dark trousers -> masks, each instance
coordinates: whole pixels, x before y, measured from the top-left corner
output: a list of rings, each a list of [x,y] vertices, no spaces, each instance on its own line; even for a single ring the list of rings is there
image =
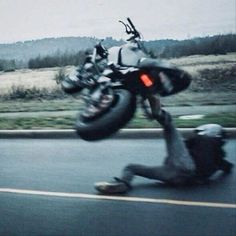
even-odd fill
[[[167,155],[162,166],[148,166],[137,164],[130,164],[126,166],[123,170],[122,174],[121,179],[129,184],[130,184],[134,176],[139,176],[151,179],[153,179],[173,184],[183,184],[185,183],[194,176],[195,169],[195,165],[193,160],[190,155],[186,147],[183,139],[180,133],[175,127],[171,121],[163,125],[164,131],[164,136],[166,144]]]

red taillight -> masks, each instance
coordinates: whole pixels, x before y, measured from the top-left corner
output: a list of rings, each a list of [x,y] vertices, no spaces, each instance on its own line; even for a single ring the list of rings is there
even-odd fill
[[[141,74],[140,78],[146,87],[149,87],[153,85],[153,83],[151,77],[147,74]]]

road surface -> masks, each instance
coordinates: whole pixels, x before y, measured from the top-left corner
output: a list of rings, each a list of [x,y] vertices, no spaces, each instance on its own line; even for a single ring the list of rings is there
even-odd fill
[[[209,184],[200,186],[176,188],[172,187],[139,177],[135,178],[133,190],[126,195],[106,196],[97,194],[93,187],[94,181],[109,180],[114,176],[119,175],[121,168],[130,162],[154,165],[161,164],[165,150],[164,143],[162,139],[109,140],[91,143],[74,139],[55,140],[25,139],[1,139],[0,145],[0,235],[73,235],[98,236],[141,235],[198,236],[212,235],[227,236],[236,235],[236,176],[235,172],[228,176],[223,177],[219,176]],[[228,158],[236,165],[236,139],[228,141],[226,148]]]

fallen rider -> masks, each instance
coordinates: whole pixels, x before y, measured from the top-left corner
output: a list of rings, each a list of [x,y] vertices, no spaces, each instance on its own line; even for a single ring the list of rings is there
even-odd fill
[[[162,166],[148,166],[137,164],[130,164],[125,167],[122,172],[121,177],[115,177],[113,182],[99,182],[95,183],[96,190],[104,194],[108,194],[125,193],[131,189],[131,182],[135,176],[139,176],[164,182],[169,184],[180,185],[203,183],[209,179],[216,171],[220,170],[226,173],[230,173],[232,169],[233,164],[223,158],[225,158],[225,153],[223,149],[224,141],[224,132],[222,127],[217,124],[208,124],[197,127],[192,137],[185,141],[183,139],[179,131],[177,130],[172,122],[172,118],[170,114],[161,108],[160,101],[158,97],[152,95],[149,97],[149,101],[151,108],[153,117],[162,125],[164,132],[164,137],[166,144],[167,155]]]

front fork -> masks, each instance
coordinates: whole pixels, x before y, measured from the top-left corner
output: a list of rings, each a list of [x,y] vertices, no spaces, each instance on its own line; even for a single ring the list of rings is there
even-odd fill
[[[96,104],[98,104],[100,101],[102,96],[105,95],[114,95],[114,92],[112,88],[112,84],[110,80],[110,79],[101,78],[101,80],[99,77],[98,81],[95,86],[88,88],[88,93],[82,97],[87,104],[91,103]]]

